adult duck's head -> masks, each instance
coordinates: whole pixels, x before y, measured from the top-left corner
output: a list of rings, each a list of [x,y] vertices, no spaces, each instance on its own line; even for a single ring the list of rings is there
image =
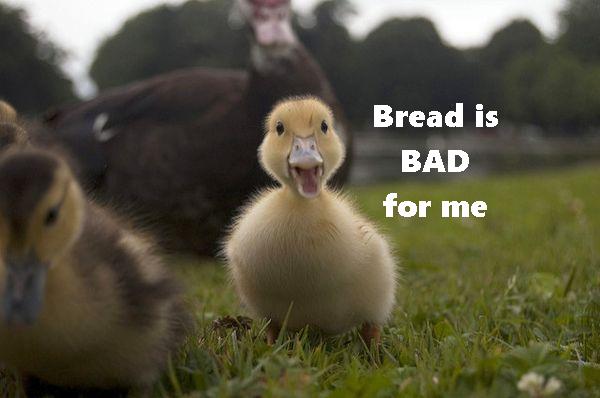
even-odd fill
[[[329,107],[320,100],[313,97],[287,99],[276,105],[268,117],[266,124],[266,135],[259,149],[259,157],[262,166],[271,176],[304,198],[310,199],[318,197],[323,187],[343,162],[345,154],[343,143],[333,128],[334,124],[333,115]]]
[[[291,0],[236,0],[234,12],[239,15],[244,22],[248,24],[251,28],[255,44],[262,49],[274,52],[283,52],[296,46],[297,39],[293,30],[291,21],[292,17]]]

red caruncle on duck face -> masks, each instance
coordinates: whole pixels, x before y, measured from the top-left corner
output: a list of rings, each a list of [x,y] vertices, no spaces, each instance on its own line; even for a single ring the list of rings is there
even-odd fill
[[[257,44],[264,47],[283,47],[291,45],[295,43],[296,39],[291,26],[291,0],[238,0],[238,6],[245,18],[252,28]]]

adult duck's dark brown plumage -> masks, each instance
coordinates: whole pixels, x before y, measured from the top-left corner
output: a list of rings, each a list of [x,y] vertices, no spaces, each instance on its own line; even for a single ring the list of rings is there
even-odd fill
[[[274,104],[283,98],[298,95],[317,95],[332,107],[340,124],[338,128],[348,148],[352,147],[343,112],[322,70],[291,31],[289,0],[239,0],[237,6],[254,32],[250,69],[246,71],[195,68],[174,72],[107,92],[90,101],[60,110],[49,116],[48,123],[54,130],[56,138],[66,146],[79,161],[84,182],[95,190],[99,196],[137,212],[159,235],[171,249],[191,249],[201,254],[214,254],[216,245],[235,210],[247,197],[269,181],[256,162],[256,150],[262,139],[264,119]],[[335,182],[342,183],[348,178],[348,161]]]

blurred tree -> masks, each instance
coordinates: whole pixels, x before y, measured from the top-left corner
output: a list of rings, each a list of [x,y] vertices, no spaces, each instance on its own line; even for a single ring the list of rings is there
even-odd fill
[[[298,34],[299,38],[314,56],[324,70],[348,114],[351,118],[356,115],[355,111],[357,106],[355,99],[356,89],[355,85],[356,77],[355,61],[357,44],[352,38],[346,27],[347,20],[357,12],[348,0],[326,0],[315,7],[310,16],[298,19],[295,25],[295,29]]]
[[[561,14],[562,34],[559,40],[560,44],[585,61],[600,61],[600,1],[596,0],[569,0],[566,8]]]
[[[422,18],[389,20],[370,33],[361,45],[356,62],[359,66],[359,78],[352,81],[361,104],[359,108],[364,121],[372,121],[372,104],[388,104],[397,109],[427,111],[431,110],[446,111],[454,108],[456,102],[465,102],[467,107],[472,107],[474,100],[474,95],[477,78],[474,67],[461,52],[444,44],[434,26],[429,20]]]
[[[478,95],[481,101],[486,103],[486,105],[498,109],[501,113],[506,102],[504,86],[504,76],[506,67],[515,59],[526,53],[534,52],[547,45],[542,34],[536,26],[527,20],[519,19],[509,23],[495,33],[487,44],[476,52],[480,63],[481,83],[478,89]]]
[[[549,125],[577,126],[598,121],[598,96],[593,91],[599,88],[598,67],[584,65],[547,42],[537,27],[527,20],[516,20],[497,31],[486,45],[480,48],[460,51],[445,44],[430,21],[423,18],[388,20],[374,30],[362,41],[353,39],[346,26],[349,19],[355,12],[349,0],[325,0],[318,4],[310,15],[296,17],[295,25],[299,38],[313,54],[325,71],[352,122],[367,126],[371,124],[373,104],[382,103],[389,104],[398,109],[448,111],[457,102],[465,102],[465,109],[472,109],[477,102],[499,111],[502,119]],[[161,6],[132,17],[120,30],[101,45],[91,69],[91,75],[101,89],[123,84],[180,68],[189,66],[244,67],[248,61],[248,40],[243,30],[233,30],[228,21],[232,0],[191,0],[179,6]],[[600,6],[597,0],[571,0],[563,16],[564,35],[559,42],[583,59],[600,59],[600,22],[596,23]],[[466,112],[467,119],[474,116],[474,112]]]
[[[481,61],[489,68],[496,70],[501,70],[514,59],[521,54],[537,50],[545,44],[543,36],[537,27],[529,21],[520,19],[512,21],[507,25],[494,33],[487,45],[481,49],[480,53]]]
[[[556,127],[570,133],[580,131],[586,127],[600,123],[600,67],[585,65],[572,56],[564,54],[558,48],[547,48],[537,52],[523,55],[512,62],[507,68],[505,79],[506,116],[511,120],[522,123],[535,124],[548,128]]]
[[[99,48],[90,73],[100,89],[121,85],[184,67],[199,66],[226,67],[242,67],[247,64],[249,49],[248,39],[243,30],[235,30],[227,23],[233,0],[219,0],[199,1],[191,0],[180,6],[162,6],[151,9],[129,19],[115,35],[107,39]],[[329,0],[317,5],[310,17],[295,19],[295,26],[300,39],[314,55],[323,68],[350,115],[353,104],[356,77],[353,73],[355,45],[343,22],[354,12],[347,0]]]
[[[242,30],[232,30],[227,22],[232,4],[232,0],[192,1],[176,6],[163,5],[149,10],[129,19],[115,35],[107,39],[99,48],[91,68],[90,74],[100,89],[116,86],[180,68],[195,66],[230,67],[242,66],[246,64],[248,49],[248,42]]]
[[[62,52],[40,34],[33,33],[32,28],[27,24],[24,12],[20,10],[10,8],[0,2],[0,98],[4,98],[13,104],[20,112],[31,113],[42,111],[57,103],[74,99],[72,84],[62,71],[59,66],[64,57]]]

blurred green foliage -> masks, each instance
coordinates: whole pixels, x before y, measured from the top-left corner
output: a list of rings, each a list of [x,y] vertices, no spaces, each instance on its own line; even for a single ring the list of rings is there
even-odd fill
[[[460,50],[447,45],[439,35],[433,23],[425,18],[393,19],[385,21],[360,40],[351,36],[347,28],[348,20],[356,13],[350,0],[326,0],[316,5],[311,15],[296,17],[294,25],[300,39],[313,54],[325,71],[352,121],[359,127],[370,125],[373,104],[391,104],[395,109],[448,111],[457,102],[465,102],[465,109],[472,109],[477,102],[499,111],[501,120],[536,125],[552,130],[574,132],[598,125],[600,117],[600,61],[600,33],[600,6],[596,0],[571,0],[561,14],[562,32],[556,43],[549,42],[534,24],[526,20],[515,20],[497,31],[486,45],[480,48]],[[245,30],[231,28],[227,22],[232,1],[212,0],[201,2],[193,0],[178,6],[163,6],[150,10],[130,19],[116,35],[107,39],[101,46],[91,71],[93,77],[102,89],[186,66],[244,67],[248,59],[248,41]],[[469,112],[465,116],[471,119],[475,112]]]
[[[561,14],[562,30],[563,32],[559,40],[560,44],[571,51],[582,60],[593,62],[600,62],[600,3],[596,0],[569,0],[568,6]]]
[[[566,54],[555,48],[546,48],[539,51],[521,56],[513,61],[508,67],[504,75],[505,81],[503,82],[505,111],[514,121],[528,123],[534,121],[547,128],[556,127],[571,131],[579,131],[587,125],[598,125],[600,121],[600,65],[589,65],[583,64],[570,54]]]
[[[479,70],[481,74],[477,92],[479,100],[491,108],[502,109],[503,113],[510,111],[507,107],[512,93],[508,92],[504,83],[506,71],[509,64],[517,58],[544,47],[546,43],[539,29],[528,20],[515,20],[497,31],[491,38],[487,45],[481,48],[472,50],[474,59],[478,62]],[[511,113],[512,119],[515,120],[515,114]]]
[[[12,103],[20,112],[29,113],[42,111],[56,103],[73,99],[74,95],[71,82],[65,76],[59,66],[65,56],[60,50],[29,26],[22,11],[10,8],[0,3],[0,97]]]
[[[102,43],[98,49],[96,58],[91,67],[90,74],[100,89],[116,86],[180,68],[198,65],[216,67],[244,67],[247,62],[249,47],[248,41],[242,30],[232,30],[227,21],[232,4],[232,0],[214,0],[210,1],[189,1],[179,6],[162,5],[144,12],[128,20],[116,34]]]
[[[340,101],[356,121],[356,114],[358,113],[356,97],[357,90],[350,82],[356,82],[356,60],[358,56],[358,49],[346,26],[347,22],[356,12],[348,0],[326,0],[316,6],[311,16],[299,17],[294,21],[295,29],[300,39],[310,50],[324,70],[336,92]]]
[[[544,37],[537,27],[527,20],[515,20],[498,30],[485,45],[478,48],[456,49],[444,42],[433,23],[425,18],[389,19],[362,38],[352,37],[347,28],[348,22],[356,13],[351,0],[324,0],[316,5],[310,15],[296,15],[294,25],[299,37],[324,69],[355,127],[365,127],[371,124],[372,104],[384,103],[403,110],[449,110],[457,102],[464,102],[467,111],[479,102],[499,111],[501,120],[541,126],[547,130],[574,133],[598,126],[600,117],[600,4],[597,0],[569,0],[560,15],[561,27],[559,36],[554,42]],[[90,74],[101,90],[186,67],[205,66],[224,68],[245,68],[249,61],[249,31],[229,15],[234,0],[191,0],[179,5],[161,5],[131,17],[116,34],[108,38],[99,46]],[[0,6],[0,95],[15,103],[22,110],[33,112],[72,98],[71,85],[57,66],[65,56],[53,45],[33,32],[24,20],[24,13]],[[474,112],[467,112],[465,116],[472,119]]]
[[[434,110],[447,111],[454,108],[456,102],[473,103],[477,79],[473,62],[468,61],[461,52],[444,44],[433,24],[429,20],[422,18],[413,19],[393,19],[386,22],[371,32],[359,46],[358,71],[360,78],[353,81],[362,82],[359,92],[359,107],[355,110],[366,122],[372,118],[372,104],[389,104],[398,109],[411,110]]]

